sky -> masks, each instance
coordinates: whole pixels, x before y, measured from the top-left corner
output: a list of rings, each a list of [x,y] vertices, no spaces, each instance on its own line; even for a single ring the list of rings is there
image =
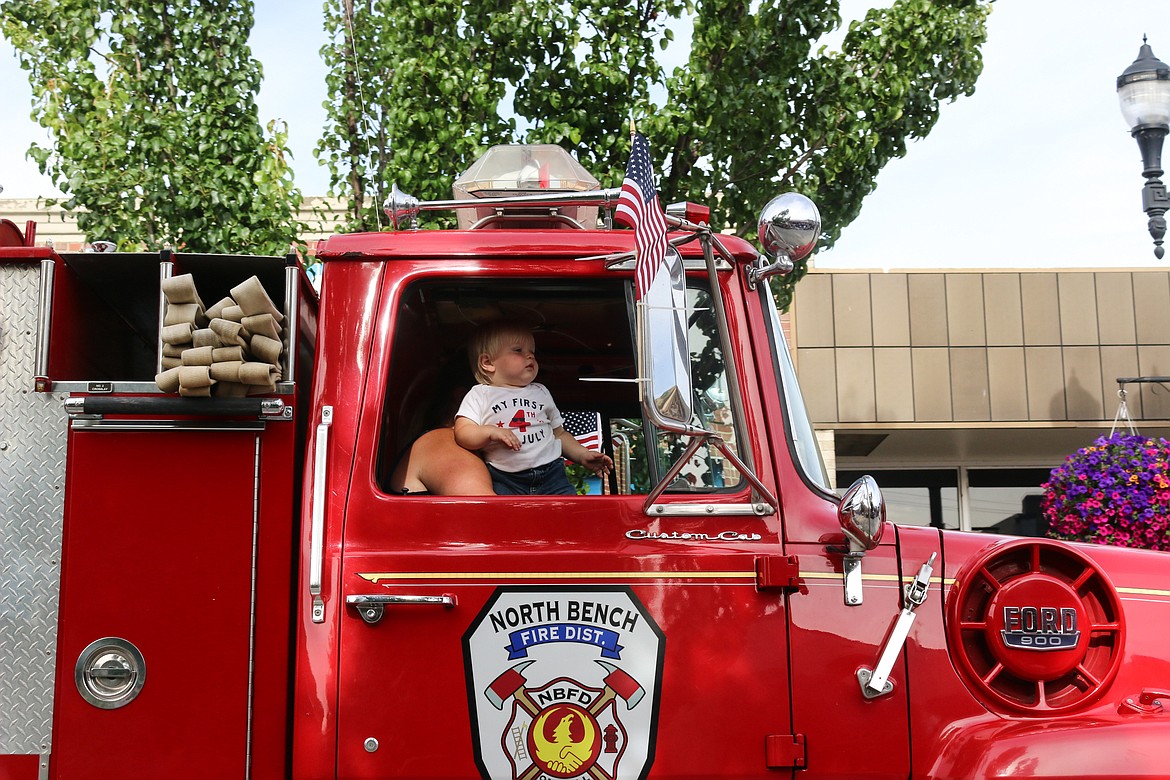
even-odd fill
[[[927,137],[910,143],[906,157],[890,162],[877,178],[877,190],[866,198],[860,217],[845,228],[835,247],[815,254],[813,264],[823,268],[935,268],[1165,267],[1170,260],[1156,261],[1141,206],[1142,160],[1118,109],[1115,78],[1136,58],[1144,33],[1158,58],[1170,63],[1170,2],[1163,0],[999,0],[992,6],[988,41],[983,45],[984,68],[973,95],[942,106],[939,122]],[[312,152],[325,119],[324,68],[317,53],[325,41],[319,0],[257,0],[252,53],[263,63],[265,78],[257,100],[261,121],[279,117],[287,122],[297,184],[307,196],[326,193],[328,173],[317,164]],[[23,154],[31,142],[47,138],[30,116],[30,90],[10,45],[0,43],[0,184],[3,198],[51,195],[55,190]],[[842,16],[856,19],[878,1],[842,0]],[[824,41],[832,48],[839,34]],[[1163,156],[1170,162],[1170,142]]]

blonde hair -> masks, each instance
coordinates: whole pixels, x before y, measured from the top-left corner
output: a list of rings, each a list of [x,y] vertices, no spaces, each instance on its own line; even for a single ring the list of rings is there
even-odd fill
[[[499,351],[503,343],[512,337],[521,337],[527,339],[533,338],[532,330],[520,323],[509,321],[500,321],[481,328],[474,334],[469,344],[469,356],[472,369],[479,384],[491,385],[491,378],[481,367],[481,358],[486,355],[490,358],[494,357]]]

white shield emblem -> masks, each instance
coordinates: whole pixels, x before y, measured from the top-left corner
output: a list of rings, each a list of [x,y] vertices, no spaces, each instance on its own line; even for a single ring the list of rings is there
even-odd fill
[[[505,780],[533,780],[540,778],[610,780],[643,778],[653,762],[660,674],[664,647],[663,634],[628,588],[585,587],[558,589],[500,588],[463,637],[477,762],[484,777]]]

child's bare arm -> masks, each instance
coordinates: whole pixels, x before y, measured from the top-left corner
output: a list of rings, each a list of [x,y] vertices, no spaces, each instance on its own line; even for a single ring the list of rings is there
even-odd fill
[[[600,476],[607,474],[613,467],[612,459],[603,453],[591,450],[582,445],[562,428],[558,427],[554,430],[554,434],[561,443],[562,447],[562,454],[574,462],[585,466]]]
[[[513,432],[505,428],[478,424],[465,417],[456,417],[454,429],[455,439],[458,444],[468,450],[477,451],[485,448],[494,442],[513,450],[520,450],[520,442]]]

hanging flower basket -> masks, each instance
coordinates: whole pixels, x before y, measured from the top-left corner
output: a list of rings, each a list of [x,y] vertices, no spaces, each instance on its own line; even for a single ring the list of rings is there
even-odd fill
[[[1170,443],[1163,439],[1130,434],[1116,433],[1110,436],[1101,436],[1090,446],[1080,449],[1068,457],[1063,464],[1052,471],[1044,489],[1043,513],[1049,524],[1049,536],[1058,539],[1165,551],[1170,550]]]

